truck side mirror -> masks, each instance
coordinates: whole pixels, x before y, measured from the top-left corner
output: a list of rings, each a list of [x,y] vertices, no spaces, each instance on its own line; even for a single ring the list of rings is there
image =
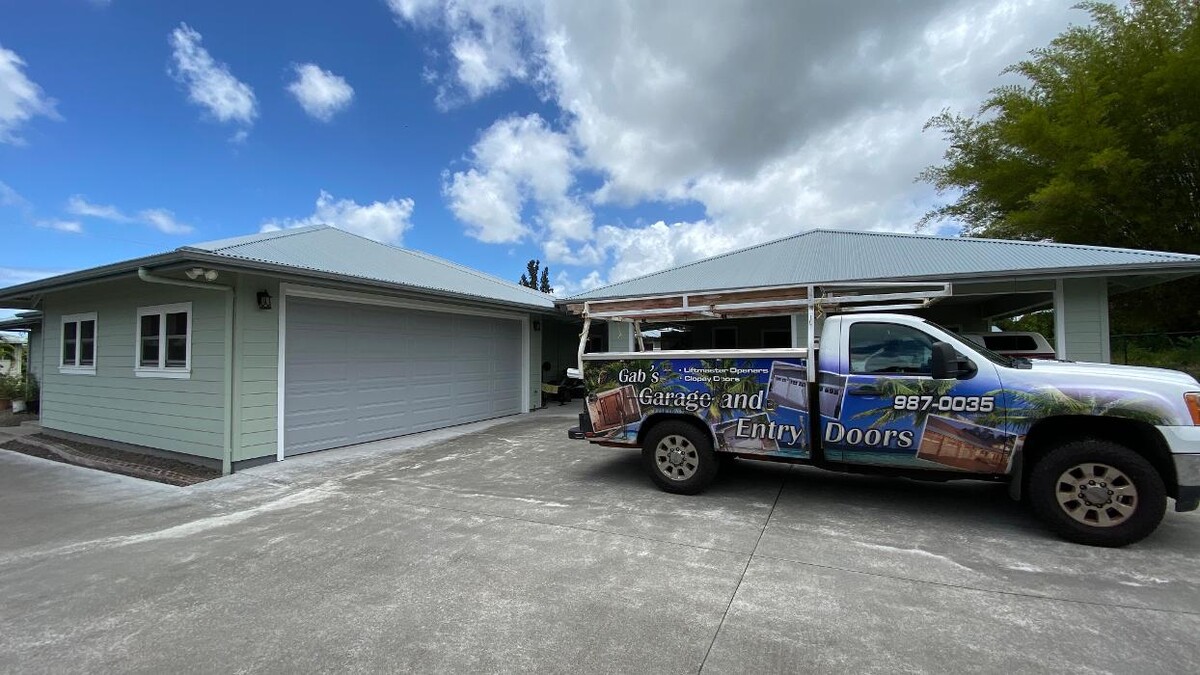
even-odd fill
[[[932,344],[932,355],[931,372],[933,379],[941,380],[957,378],[958,370],[957,355],[953,346],[948,343],[939,341]]]

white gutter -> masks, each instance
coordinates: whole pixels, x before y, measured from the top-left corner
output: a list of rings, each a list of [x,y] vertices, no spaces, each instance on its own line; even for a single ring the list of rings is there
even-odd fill
[[[234,405],[234,382],[233,369],[235,288],[225,285],[168,278],[154,275],[144,267],[139,267],[137,273],[140,280],[151,283],[226,292],[225,312],[226,326],[224,346],[224,355],[223,384],[225,401],[224,440],[222,463],[222,475],[229,475],[232,471]]]

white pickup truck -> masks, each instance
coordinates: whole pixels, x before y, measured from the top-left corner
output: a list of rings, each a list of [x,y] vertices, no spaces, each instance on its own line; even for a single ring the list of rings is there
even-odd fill
[[[834,471],[875,473],[936,480],[965,478],[1008,482],[1013,498],[1026,497],[1039,517],[1065,539],[1093,545],[1122,546],[1146,537],[1160,524],[1170,496],[1177,511],[1194,511],[1200,504],[1200,383],[1188,375],[1170,370],[1060,361],[1032,361],[1001,356],[919,317],[894,313],[851,313],[825,317],[817,349],[666,351],[581,354],[580,372],[587,386],[587,410],[568,436],[602,445],[640,447],[645,468],[658,487],[674,493],[697,494],[717,479],[724,455],[811,465]]]

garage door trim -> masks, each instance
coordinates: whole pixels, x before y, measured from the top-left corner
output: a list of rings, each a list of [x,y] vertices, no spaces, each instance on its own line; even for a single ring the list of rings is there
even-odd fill
[[[441,304],[411,299],[404,299],[378,295],[295,284],[281,283],[279,287],[278,312],[277,411],[277,461],[283,461],[285,448],[286,322],[287,298],[290,296],[324,300],[447,313],[510,319],[520,321],[522,358],[521,371],[521,411],[528,412],[530,405],[530,343],[531,339],[529,314],[488,308]]]

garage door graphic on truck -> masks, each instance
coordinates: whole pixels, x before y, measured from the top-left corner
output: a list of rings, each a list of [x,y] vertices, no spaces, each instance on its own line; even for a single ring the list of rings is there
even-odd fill
[[[594,362],[585,375],[590,394],[587,403],[588,414],[598,438],[618,443],[636,444],[640,427],[647,417],[659,413],[684,413],[700,418],[711,428],[719,451],[804,458],[809,458],[808,404],[806,391],[807,359],[788,358],[627,360]],[[606,412],[605,401],[615,396],[628,396],[630,391],[641,415],[614,424],[615,416]]]

